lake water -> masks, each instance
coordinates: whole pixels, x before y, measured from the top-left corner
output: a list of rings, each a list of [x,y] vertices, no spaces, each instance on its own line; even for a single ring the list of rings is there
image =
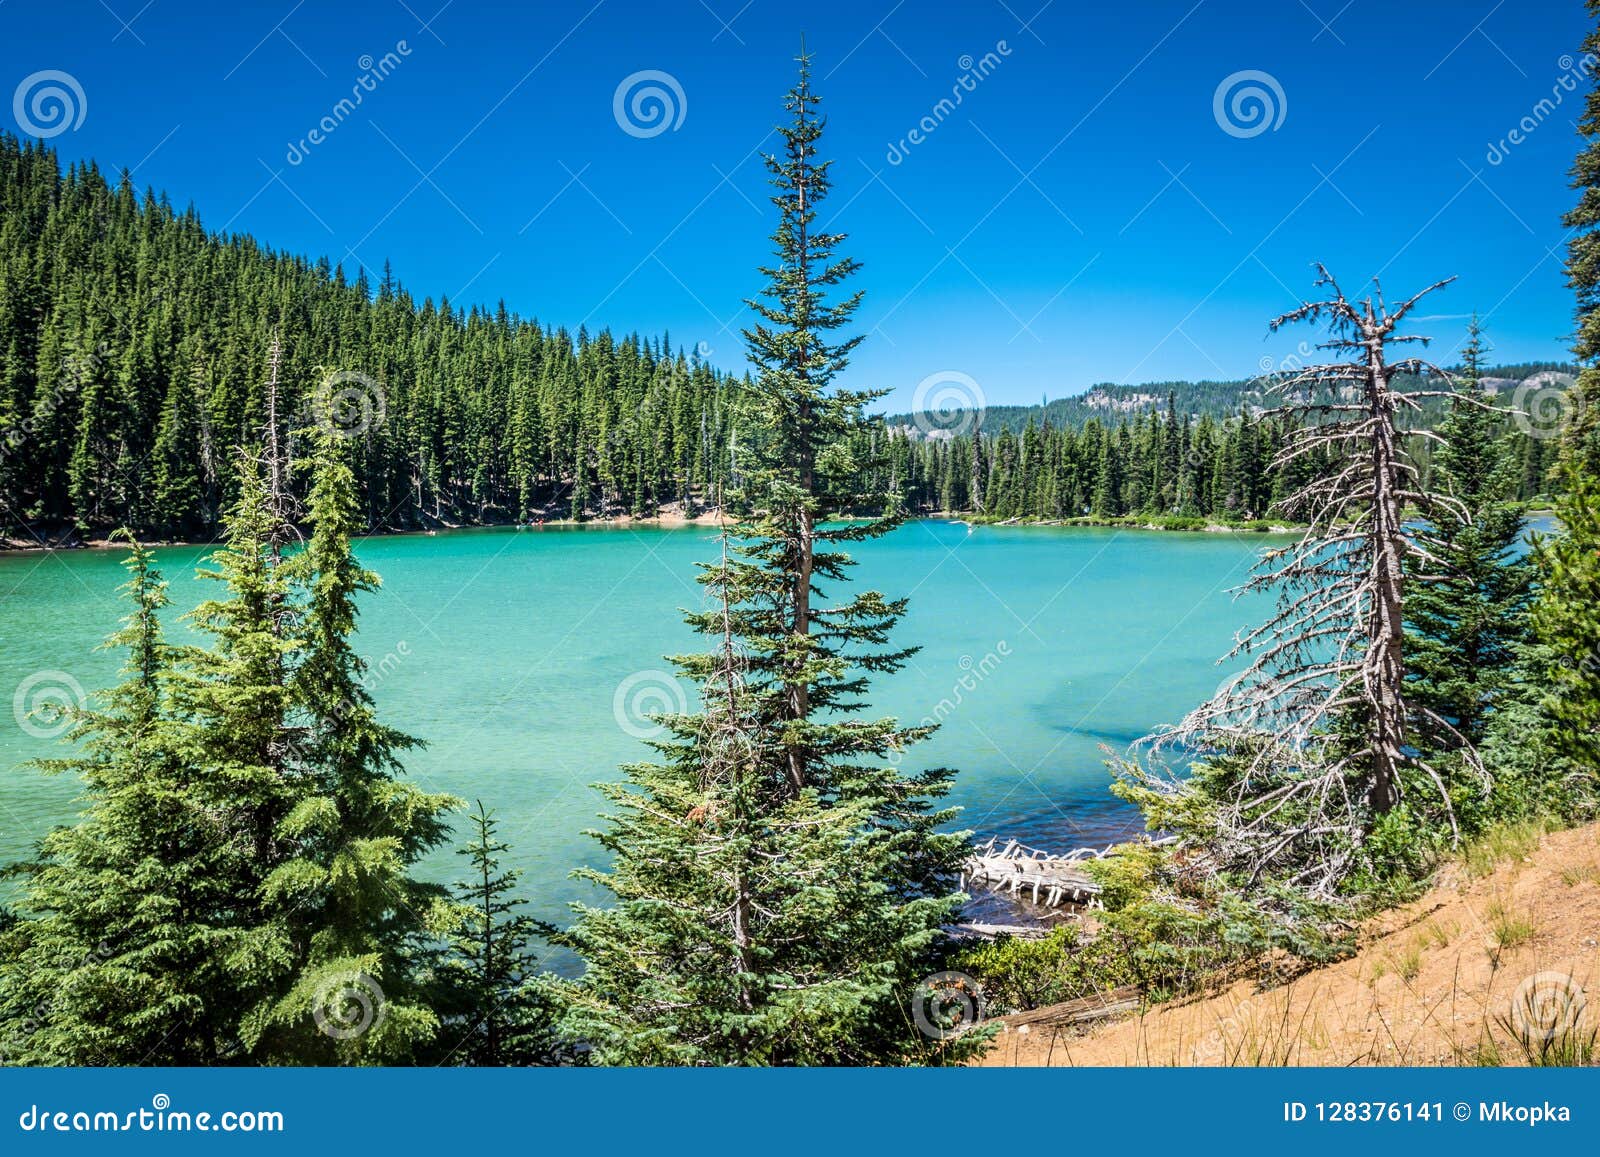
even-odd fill
[[[913,722],[932,714],[945,720],[934,739],[907,753],[907,766],[955,766],[962,826],[1064,851],[1138,830],[1137,817],[1109,794],[1101,744],[1118,749],[1208,697],[1227,673],[1216,665],[1238,629],[1262,611],[1230,596],[1268,540],[1264,536],[1041,528],[977,528],[921,521],[858,549],[860,581],[912,601],[896,642],[923,647],[909,667],[877,689],[874,707]],[[364,604],[359,647],[374,665],[371,688],[387,720],[429,743],[407,761],[417,781],[494,807],[537,916],[565,923],[568,903],[593,891],[567,878],[572,866],[600,861],[597,845],[583,835],[601,807],[592,783],[616,777],[619,763],[647,756],[641,712],[695,692],[669,683],[662,655],[698,647],[678,610],[702,604],[693,563],[717,557],[716,535],[707,529],[490,529],[368,539],[358,552],[385,582]],[[118,551],[0,555],[0,695],[27,701],[56,686],[95,688],[113,684],[120,655],[94,649],[126,611],[115,593],[124,576]],[[0,864],[20,859],[46,829],[73,817],[76,784],[20,766],[29,758],[60,753],[62,745],[0,707]],[[192,577],[200,548],[158,550],[177,615],[217,588]],[[455,879],[458,858],[442,851],[423,867],[431,877]]]

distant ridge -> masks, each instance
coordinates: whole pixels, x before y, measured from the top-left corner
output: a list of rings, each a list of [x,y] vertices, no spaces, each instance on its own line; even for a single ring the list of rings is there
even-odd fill
[[[1218,419],[1237,415],[1244,408],[1261,406],[1262,380],[1258,378],[1227,381],[1165,381],[1136,384],[1098,383],[1081,393],[1031,405],[997,405],[985,407],[981,429],[992,436],[1006,429],[1019,434],[1031,419],[1035,425],[1081,429],[1090,419],[1114,423],[1125,417],[1168,407],[1169,397],[1177,414]],[[1538,373],[1576,374],[1576,365],[1554,362],[1512,363],[1490,369],[1482,381],[1487,392],[1497,393]],[[919,422],[915,414],[908,412],[886,416],[886,423],[920,437],[924,430],[956,427],[971,430],[971,423],[960,422],[953,411]]]

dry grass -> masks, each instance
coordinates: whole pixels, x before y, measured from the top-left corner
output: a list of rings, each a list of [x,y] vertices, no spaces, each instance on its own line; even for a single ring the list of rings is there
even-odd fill
[[[1501,952],[1530,943],[1537,935],[1537,921],[1531,909],[1521,908],[1512,899],[1502,896],[1491,900],[1484,911],[1493,941],[1493,951],[1497,961]]]
[[[1488,876],[1507,863],[1515,864],[1530,858],[1548,831],[1548,825],[1539,819],[1496,825],[1466,848],[1462,855],[1462,862],[1469,875],[1476,879]]]
[[[1361,950],[1351,959],[1317,969],[1268,990],[1243,979],[1216,994],[1158,1006],[1080,1037],[1060,1033],[1048,1041],[1003,1030],[985,1063],[1035,1065],[1567,1065],[1600,1063],[1600,825],[1548,834],[1541,825],[1524,824],[1497,830],[1465,852],[1457,869],[1421,899],[1380,917],[1363,931]],[[1526,996],[1527,986],[1552,973],[1590,995],[1579,1016],[1547,1035],[1536,1027],[1542,1005]]]
[[[1422,965],[1423,943],[1418,939],[1412,939],[1392,957],[1396,972],[1404,981],[1412,981],[1419,975]]]

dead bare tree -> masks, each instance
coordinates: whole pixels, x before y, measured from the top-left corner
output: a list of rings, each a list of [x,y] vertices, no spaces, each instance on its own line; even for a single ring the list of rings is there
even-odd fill
[[[1345,359],[1271,374],[1265,392],[1279,402],[1262,416],[1286,418],[1292,432],[1273,465],[1306,470],[1310,479],[1276,506],[1281,515],[1307,526],[1296,544],[1265,552],[1240,593],[1271,592],[1276,611],[1266,623],[1240,633],[1227,660],[1247,655],[1250,666],[1178,725],[1152,737],[1154,748],[1235,760],[1227,798],[1217,801],[1214,856],[1254,880],[1277,868],[1315,894],[1330,895],[1378,818],[1400,803],[1403,768],[1416,766],[1436,785],[1453,832],[1456,822],[1442,778],[1407,745],[1407,721],[1426,714],[1447,730],[1450,725],[1407,701],[1403,614],[1407,557],[1429,560],[1428,535],[1402,521],[1410,510],[1434,519],[1461,513],[1449,497],[1427,492],[1405,450],[1406,436],[1438,437],[1402,422],[1429,398],[1453,396],[1450,374],[1418,357],[1389,358],[1390,347],[1430,340],[1396,330],[1421,300],[1454,279],[1439,281],[1392,308],[1386,304],[1376,280],[1370,297],[1350,301],[1321,264],[1315,286],[1326,293],[1271,321],[1272,331],[1298,322],[1325,323],[1329,339],[1317,346]],[[1483,769],[1466,744],[1470,764],[1480,776]]]
[[[292,539],[298,539],[289,482],[293,464],[283,443],[279,404],[282,345],[278,330],[273,329],[268,352],[268,377],[265,388],[265,411],[262,432],[262,453],[266,473],[267,497],[273,524],[268,540],[274,566],[281,562],[283,552]]]

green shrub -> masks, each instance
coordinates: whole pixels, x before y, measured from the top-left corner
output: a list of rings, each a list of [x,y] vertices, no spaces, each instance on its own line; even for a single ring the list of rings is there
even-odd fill
[[[1078,925],[1061,925],[1044,938],[1035,940],[1007,936],[967,947],[958,954],[952,967],[975,977],[981,984],[991,1013],[1023,1011],[1086,997],[1136,982],[1119,945],[1099,935],[1086,935]]]

